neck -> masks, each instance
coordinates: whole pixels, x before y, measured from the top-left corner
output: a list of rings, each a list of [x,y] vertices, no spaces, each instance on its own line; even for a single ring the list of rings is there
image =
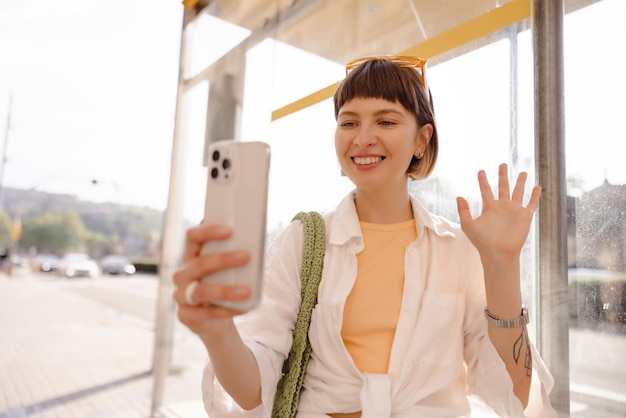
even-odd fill
[[[413,219],[413,213],[407,188],[403,190],[396,190],[390,189],[374,192],[357,188],[355,195],[355,203],[360,222],[365,222],[383,224],[399,223]]]

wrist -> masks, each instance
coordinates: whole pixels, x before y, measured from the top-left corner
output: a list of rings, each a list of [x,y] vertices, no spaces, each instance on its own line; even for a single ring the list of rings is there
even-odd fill
[[[198,333],[198,336],[204,344],[208,350],[217,345],[221,345],[228,340],[230,335],[238,335],[236,327],[232,318],[225,318],[227,319],[209,320],[211,324],[205,327],[201,333]]]
[[[487,301],[488,305],[493,308],[508,307],[520,308],[521,304],[521,283],[520,264],[518,260],[507,262],[500,262],[483,263],[484,282]]]
[[[519,316],[511,319],[505,319],[498,316],[489,311],[487,305],[484,310],[485,317],[490,325],[500,328],[519,328],[524,326],[528,324],[529,320],[528,311],[526,305],[522,305]]]
[[[480,254],[481,263],[485,270],[490,269],[498,270],[509,269],[518,269],[520,265],[520,253],[513,253],[491,252],[484,252]]]

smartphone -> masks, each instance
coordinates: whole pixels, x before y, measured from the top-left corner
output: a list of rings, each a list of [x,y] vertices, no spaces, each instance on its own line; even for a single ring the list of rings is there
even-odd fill
[[[225,301],[218,305],[242,311],[250,311],[260,302],[261,293],[266,235],[266,227],[270,155],[270,148],[268,144],[259,141],[251,142],[244,142],[232,140],[221,140],[213,143],[207,148],[208,156],[208,173],[206,191],[204,218],[203,223],[226,225],[232,229],[232,234],[227,240],[209,241],[203,246],[201,253],[214,253],[246,249],[250,254],[250,260],[246,265],[214,273],[202,280],[227,285],[245,285],[250,287],[251,295],[247,300],[233,302]]]

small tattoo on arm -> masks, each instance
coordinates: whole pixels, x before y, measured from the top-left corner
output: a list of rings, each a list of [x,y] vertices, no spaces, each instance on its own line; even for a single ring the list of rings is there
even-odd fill
[[[522,332],[518,339],[515,342],[513,348],[513,356],[516,364],[518,364],[521,356],[522,351],[524,351],[524,365],[526,372],[526,376],[530,377],[532,374],[532,359],[530,345],[528,338],[526,327],[522,327]]]

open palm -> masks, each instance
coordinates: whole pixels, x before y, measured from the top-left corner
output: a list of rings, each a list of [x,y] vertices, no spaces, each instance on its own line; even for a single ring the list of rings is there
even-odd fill
[[[483,204],[482,214],[474,219],[471,214],[468,203],[464,198],[457,198],[457,205],[461,226],[466,235],[477,249],[482,257],[489,256],[504,256],[519,257],[520,253],[528,234],[533,215],[538,206],[541,190],[540,186],[534,186],[527,205],[523,207],[523,202],[527,173],[523,172],[519,174],[512,195],[510,191],[506,164],[501,164],[499,168],[498,191],[498,199],[495,198],[484,171],[482,169],[478,174],[478,178]]]

